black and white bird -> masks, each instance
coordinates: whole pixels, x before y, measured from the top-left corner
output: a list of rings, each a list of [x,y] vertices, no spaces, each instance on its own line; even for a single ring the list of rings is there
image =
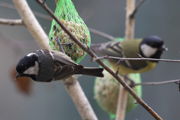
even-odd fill
[[[71,60],[68,56],[61,52],[52,50],[50,51],[45,49],[41,49],[34,52],[32,52],[23,57],[19,62],[16,67],[17,75],[17,77],[29,77],[34,80],[36,81],[45,82],[49,82],[55,80],[60,80],[65,79],[75,74],[80,74],[94,76],[98,77],[102,77],[104,76],[102,72],[103,72],[103,68],[84,67],[84,66],[77,64]]]

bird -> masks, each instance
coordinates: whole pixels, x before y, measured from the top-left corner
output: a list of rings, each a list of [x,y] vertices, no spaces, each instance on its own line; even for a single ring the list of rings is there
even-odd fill
[[[72,61],[70,57],[69,57],[65,54],[61,52],[57,51],[44,49],[40,49],[33,52],[28,53],[28,54],[21,58],[17,64],[16,69],[17,73],[16,78],[23,77],[28,77],[35,81],[42,82],[50,82],[56,80],[62,80],[67,78],[73,75],[78,74],[93,76],[99,77],[103,77],[103,68],[93,67],[84,67],[83,65],[77,64],[73,61]]]
[[[164,42],[160,37],[155,35],[150,35],[152,36],[148,36],[141,39],[128,40],[120,41],[111,41],[104,43],[95,44],[91,45],[91,49],[97,54],[105,56],[110,56],[124,58],[138,58],[142,57],[145,58],[149,58],[160,59],[164,51],[167,51],[167,47],[166,49]],[[158,61],[143,61],[133,60],[135,61],[126,60],[122,61],[122,60],[113,59],[109,58],[108,61],[112,66],[113,70],[118,71],[118,73],[122,75],[126,75],[132,73],[141,73],[146,72],[156,67]]]

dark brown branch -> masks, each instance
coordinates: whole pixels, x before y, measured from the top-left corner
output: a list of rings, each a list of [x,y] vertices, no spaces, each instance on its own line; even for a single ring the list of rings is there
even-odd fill
[[[163,120],[150,106],[146,103],[145,102],[142,98],[138,97],[131,87],[125,82],[120,78],[122,77],[115,75],[117,74],[112,71],[114,70],[112,70],[107,66],[100,60],[95,61],[100,65],[106,70],[115,78],[116,78],[118,82],[122,84],[122,85],[136,100],[136,101],[144,107],[156,120]],[[93,58],[96,58],[97,57],[96,54],[91,51],[88,47],[83,44],[72,35],[62,23],[58,19],[48,7],[46,4],[42,4],[42,1],[40,0],[36,0],[48,13],[61,27],[69,36],[71,39],[85,51]]]

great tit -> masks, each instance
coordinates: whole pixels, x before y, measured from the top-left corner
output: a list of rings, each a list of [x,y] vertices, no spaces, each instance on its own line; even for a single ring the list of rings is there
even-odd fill
[[[77,64],[70,59],[71,58],[67,56],[63,53],[58,51],[50,51],[45,49],[41,49],[34,52],[32,52],[23,57],[19,62],[16,67],[17,75],[17,77],[29,77],[34,80],[36,81],[45,82],[49,82],[55,80],[61,80],[67,78],[72,75],[76,74],[91,75],[89,76],[103,77],[103,69],[101,68],[84,67],[84,66]]]
[[[121,42],[113,41],[104,43],[96,44],[92,45],[91,48],[95,53],[106,56],[110,56],[126,58],[137,58],[141,57],[148,58],[154,58],[159,59],[164,51],[168,49],[164,46],[164,42],[160,37],[156,36],[150,36],[142,39],[129,40],[125,40]],[[110,62],[113,67],[111,67],[115,70],[118,70],[121,75],[126,75],[130,73],[140,73],[148,71],[152,69],[157,65],[158,61],[136,61],[138,60],[133,61],[129,61],[127,60],[123,61],[115,59],[109,59],[108,61]]]

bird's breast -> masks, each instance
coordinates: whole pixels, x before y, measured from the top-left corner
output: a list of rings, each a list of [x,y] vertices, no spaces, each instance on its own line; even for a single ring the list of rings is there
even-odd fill
[[[119,74],[124,75],[126,75],[132,73],[141,73],[146,72],[156,67],[157,63],[148,61],[146,62],[147,64],[146,65],[138,69],[133,69],[133,65],[132,67],[124,66],[123,64],[111,63],[112,66],[114,71],[117,71],[118,69],[119,73]]]

